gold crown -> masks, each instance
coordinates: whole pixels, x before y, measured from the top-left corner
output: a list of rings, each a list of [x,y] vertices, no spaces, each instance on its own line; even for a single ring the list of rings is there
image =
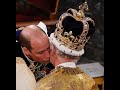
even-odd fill
[[[84,4],[83,2],[83,4],[79,6],[79,10],[78,11],[74,9],[71,8],[69,9],[59,17],[59,19],[56,25],[56,30],[55,28],[54,36],[56,39],[60,44],[61,45],[63,45],[68,48],[74,51],[77,51],[78,52],[82,50],[82,48],[83,50],[86,43],[87,43],[90,38],[90,34],[88,37],[89,28],[90,30],[89,24],[91,23],[94,27],[95,25],[95,24],[93,20],[89,17],[86,17],[84,13],[84,11],[87,11],[88,9],[88,5],[86,1]],[[80,30],[77,30],[77,28],[78,26],[79,27],[78,29]],[[75,24],[76,22],[76,26],[74,26]],[[67,23],[68,25],[65,24]],[[74,28],[72,28],[73,26]],[[73,29],[75,28],[75,30]],[[65,50],[64,51],[65,53]]]

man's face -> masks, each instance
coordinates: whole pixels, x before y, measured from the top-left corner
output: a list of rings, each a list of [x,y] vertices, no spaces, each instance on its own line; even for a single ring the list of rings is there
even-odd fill
[[[49,56],[50,52],[49,54],[50,50],[50,46],[49,39],[44,37],[40,39],[39,38],[35,38],[35,39],[31,41],[31,45],[32,49],[30,53],[31,58],[37,62],[46,63],[48,63],[50,58],[50,54]]]

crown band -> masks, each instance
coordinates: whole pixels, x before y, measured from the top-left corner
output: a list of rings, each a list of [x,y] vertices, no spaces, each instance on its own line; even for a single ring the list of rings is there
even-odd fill
[[[74,56],[80,56],[84,54],[84,49],[83,49],[79,51],[74,50],[70,49],[67,47],[66,47],[57,41],[55,37],[54,38],[54,34],[53,32],[50,36],[50,39],[53,44],[61,51],[67,54]]]

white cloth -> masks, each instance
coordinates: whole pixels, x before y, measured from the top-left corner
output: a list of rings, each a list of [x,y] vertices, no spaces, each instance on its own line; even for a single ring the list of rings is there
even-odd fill
[[[60,64],[55,67],[57,67],[61,66],[65,67],[76,68],[76,64],[73,62],[66,62],[61,64]]]
[[[40,21],[38,25],[37,26],[41,28],[46,34],[48,37],[47,31],[47,27],[44,23]]]
[[[25,62],[22,58],[18,57],[16,57],[16,90],[35,90],[36,84],[36,82],[34,74],[32,72],[27,66]]]

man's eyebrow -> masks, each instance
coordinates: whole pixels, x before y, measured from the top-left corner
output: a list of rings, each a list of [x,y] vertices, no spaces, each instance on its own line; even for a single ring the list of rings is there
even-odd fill
[[[39,51],[36,53],[41,54],[45,51]]]

